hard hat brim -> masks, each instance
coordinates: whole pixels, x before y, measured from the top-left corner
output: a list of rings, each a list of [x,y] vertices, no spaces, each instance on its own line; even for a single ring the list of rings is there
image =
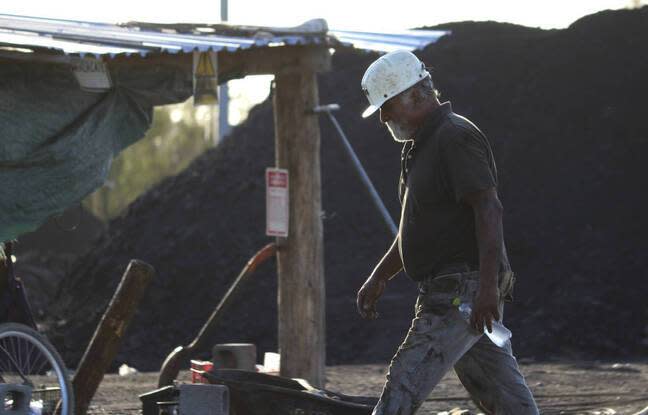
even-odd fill
[[[381,106],[373,105],[368,106],[362,114],[362,118],[366,118],[370,116],[376,112],[380,107]]]

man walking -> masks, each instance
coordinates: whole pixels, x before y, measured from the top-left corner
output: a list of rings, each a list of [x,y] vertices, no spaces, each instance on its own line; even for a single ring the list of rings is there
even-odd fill
[[[409,51],[395,51],[382,56],[370,65],[362,78],[362,87],[370,103],[363,118],[379,110],[381,122],[385,123],[396,141],[403,142],[399,196],[402,208],[398,235],[358,292],[357,301],[359,313],[365,318],[377,318],[376,303],[389,280],[402,269],[420,286],[415,315],[408,333],[392,360],[382,394],[373,415],[413,415],[443,376],[452,366],[478,407],[487,414],[538,415],[538,409],[513,356],[510,341],[500,348],[482,333],[486,328],[490,333],[494,321],[502,321],[504,299],[510,297],[513,280],[503,240],[502,213],[503,209],[497,194],[497,172],[490,146],[482,132],[467,119],[453,113],[450,102],[440,103],[430,75],[421,61]],[[468,320],[458,308],[462,304],[473,309]]]

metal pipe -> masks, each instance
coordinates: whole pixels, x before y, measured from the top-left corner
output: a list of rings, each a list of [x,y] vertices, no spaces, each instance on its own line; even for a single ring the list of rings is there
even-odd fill
[[[338,132],[342,143],[347,155],[355,168],[356,172],[368,191],[373,202],[380,213],[385,223],[395,237],[398,231],[394,221],[388,211],[357,156],[340,125],[332,112],[340,109],[339,104],[318,105],[313,110],[314,113],[326,113]]]
[[[230,102],[229,97],[229,90],[227,82],[225,82],[219,86],[219,104],[218,119],[213,121],[215,126],[217,126],[218,136],[218,142],[222,141],[231,131],[231,127],[229,123],[229,106]],[[221,8],[220,12],[221,18],[221,22],[228,22],[228,0],[221,0],[220,4]]]
[[[228,0],[221,0],[220,3],[221,8],[220,11],[221,17],[221,21],[224,22],[228,21]]]

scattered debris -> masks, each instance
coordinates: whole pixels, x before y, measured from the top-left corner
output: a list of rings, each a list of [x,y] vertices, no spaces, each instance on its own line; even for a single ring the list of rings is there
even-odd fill
[[[139,373],[137,369],[134,368],[129,366],[125,363],[120,366],[119,365],[118,374],[120,376],[128,376],[133,375]]]

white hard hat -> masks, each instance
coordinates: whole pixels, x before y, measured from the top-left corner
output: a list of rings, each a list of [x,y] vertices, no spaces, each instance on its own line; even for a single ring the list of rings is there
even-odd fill
[[[409,88],[430,75],[425,66],[413,53],[405,50],[396,50],[380,57],[369,66],[365,72],[361,82],[362,88],[369,101],[370,105],[363,113],[361,117],[365,118],[369,116],[379,109],[384,102]]]

